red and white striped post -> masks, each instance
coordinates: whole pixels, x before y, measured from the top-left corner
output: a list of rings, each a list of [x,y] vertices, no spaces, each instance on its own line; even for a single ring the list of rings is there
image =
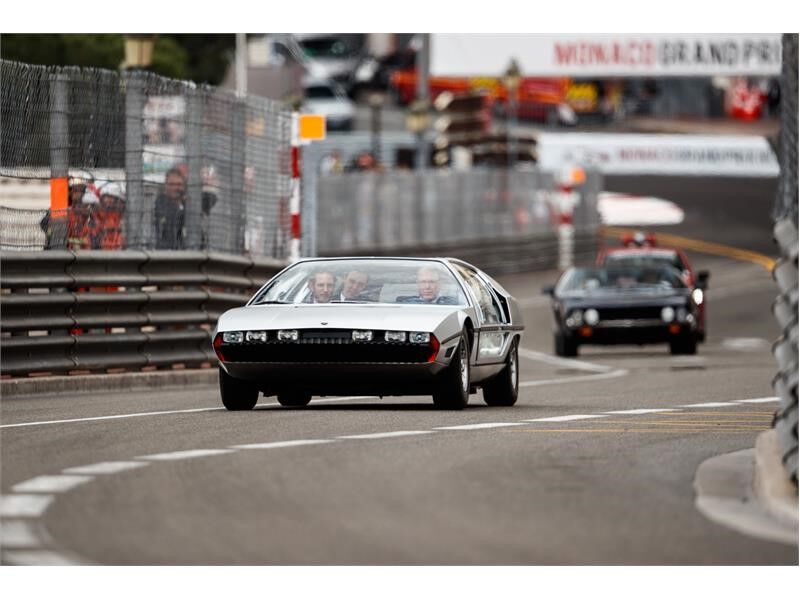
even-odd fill
[[[291,236],[289,250],[289,258],[290,262],[294,262],[300,259],[301,227],[301,217],[300,212],[301,202],[300,189],[301,183],[300,160],[300,135],[299,112],[293,112],[291,119],[291,192],[289,206],[291,222]]]

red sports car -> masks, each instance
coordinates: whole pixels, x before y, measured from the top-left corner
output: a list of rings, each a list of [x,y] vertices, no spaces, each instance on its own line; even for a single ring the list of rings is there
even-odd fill
[[[685,253],[680,248],[657,246],[655,235],[651,233],[645,234],[638,232],[636,234],[623,236],[621,240],[621,246],[602,249],[597,253],[596,266],[612,268],[655,266],[670,266],[676,268],[683,275],[686,285],[692,289],[692,295],[698,307],[698,341],[705,341],[706,333],[706,321],[705,316],[706,300],[705,293],[710,275],[707,270],[695,271]]]

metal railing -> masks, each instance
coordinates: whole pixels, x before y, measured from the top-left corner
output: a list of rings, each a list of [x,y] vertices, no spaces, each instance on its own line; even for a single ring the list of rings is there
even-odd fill
[[[781,123],[779,147],[780,176],[774,214],[775,218],[774,237],[780,249],[781,256],[772,272],[780,293],[773,304],[773,312],[783,332],[773,346],[773,353],[780,369],[773,381],[773,386],[779,397],[780,403],[774,422],[782,454],[782,460],[789,477],[797,484],[798,478],[798,232],[797,228],[798,204],[798,34],[783,34],[783,66],[781,80]]]
[[[277,102],[254,96],[239,98],[226,89],[163,78],[143,71],[116,72],[74,67],[45,67],[0,60],[0,115],[3,125],[0,135],[0,176],[61,182],[67,212],[105,205],[104,196],[114,199],[122,207],[118,248],[207,250],[272,257],[285,257],[288,226],[283,217],[290,190],[290,113]],[[32,239],[43,238],[50,232],[35,233],[39,223],[23,222],[5,214],[2,223],[4,247],[29,248]],[[100,248],[86,237],[72,241],[57,235],[49,240],[49,248]],[[42,208],[15,204],[5,197],[2,204],[19,209]]]
[[[279,261],[191,251],[70,251],[55,250],[47,252],[0,252],[0,266],[2,273],[0,363],[3,375],[26,375],[34,373],[64,374],[76,371],[102,371],[123,368],[163,367],[172,365],[201,366],[215,361],[210,335],[220,315],[227,309],[244,304],[255,290],[285,265]]]

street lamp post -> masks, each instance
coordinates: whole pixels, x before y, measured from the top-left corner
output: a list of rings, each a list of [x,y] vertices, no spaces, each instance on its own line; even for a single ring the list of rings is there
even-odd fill
[[[427,100],[418,100],[412,103],[406,118],[406,125],[408,130],[415,134],[417,143],[415,166],[414,172],[415,176],[414,215],[416,223],[413,229],[418,237],[414,242],[423,242],[425,238],[425,233],[423,229],[425,223],[424,212],[424,188],[423,171],[426,161],[424,155],[424,135],[429,126],[430,116]]]
[[[385,96],[380,93],[372,93],[369,98],[369,102],[371,109],[371,115],[372,153],[376,164],[382,164],[381,155],[381,113],[385,100]]]
[[[125,68],[129,70],[137,70],[149,67],[152,63],[153,52],[156,36],[151,34],[124,34],[125,64]]]
[[[508,107],[507,105],[509,121],[507,126],[509,141],[508,147],[509,151],[509,159],[508,164],[510,169],[514,167],[517,159],[517,151],[515,133],[518,123],[517,95],[521,82],[522,77],[520,68],[516,60],[512,59],[503,76],[503,82],[507,92]]]
[[[123,65],[127,73],[125,85],[125,116],[126,120],[125,141],[126,215],[123,222],[125,231],[125,244],[127,248],[140,247],[147,243],[143,232],[146,231],[143,198],[143,115],[146,93],[141,70],[151,65],[155,40],[155,35],[125,34],[124,39],[125,56]]]

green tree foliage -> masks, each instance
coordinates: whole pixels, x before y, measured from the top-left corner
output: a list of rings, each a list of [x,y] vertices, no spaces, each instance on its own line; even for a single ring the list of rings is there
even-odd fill
[[[95,67],[118,70],[124,58],[124,36],[117,34],[3,34],[0,38],[0,58],[35,64],[62,66],[70,65]],[[235,40],[234,35],[176,34],[159,34],[156,40],[152,65],[149,70],[168,77],[191,80],[200,83],[220,84],[231,61]]]

